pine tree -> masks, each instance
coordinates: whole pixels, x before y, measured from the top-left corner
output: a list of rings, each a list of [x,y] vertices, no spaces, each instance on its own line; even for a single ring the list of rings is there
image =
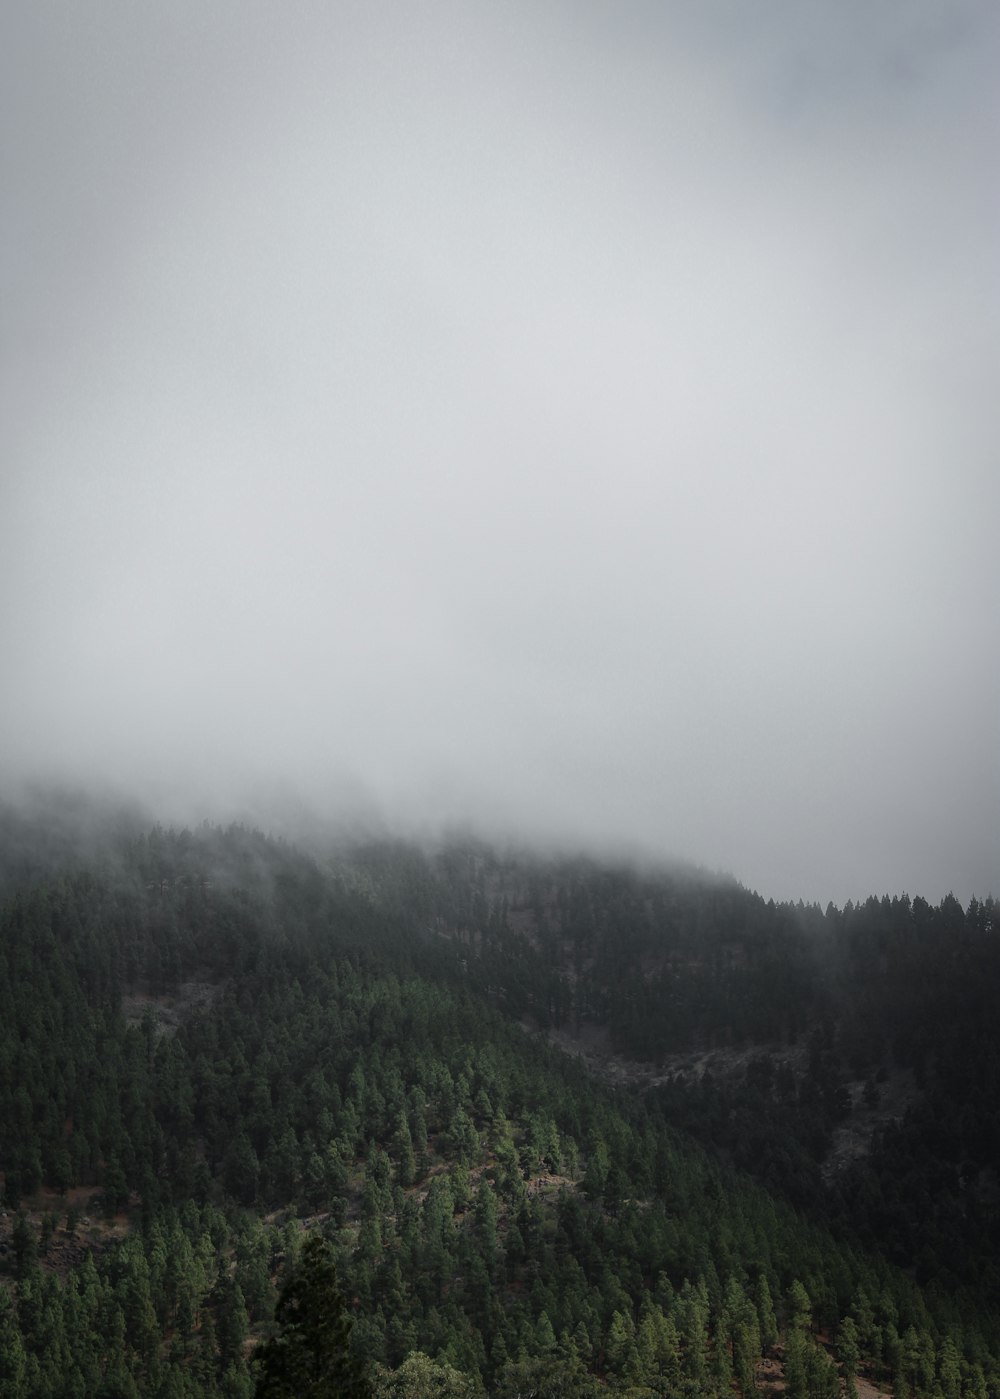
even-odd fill
[[[277,1334],[261,1346],[258,1356],[260,1374],[256,1391],[257,1399],[367,1399],[369,1390],[350,1351],[350,1320],[338,1286],[331,1246],[318,1235],[310,1235],[303,1247],[299,1266],[282,1289],[276,1309]]]
[[[842,1319],[839,1330],[837,1349],[843,1371],[846,1399],[856,1399],[857,1391],[856,1378],[860,1355],[857,1325],[850,1314]],[[958,1399],[956,1394],[949,1399]]]
[[[9,1301],[5,1292],[0,1292],[0,1393],[12,1399],[20,1399],[26,1392],[24,1387],[26,1363],[24,1347],[13,1305]]]
[[[759,1320],[762,1348],[766,1354],[776,1343],[778,1336],[778,1328],[771,1294],[766,1273],[760,1272],[754,1290],[754,1300]]]

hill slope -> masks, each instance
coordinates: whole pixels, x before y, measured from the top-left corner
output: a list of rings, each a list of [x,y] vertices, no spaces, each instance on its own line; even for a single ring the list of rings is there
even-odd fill
[[[366,1364],[395,1370],[416,1350],[442,1358],[494,1393],[682,1390],[694,1394],[752,1390],[762,1357],[780,1351],[792,1395],[836,1392],[828,1351],[909,1393],[982,1396],[997,1367],[986,1291],[971,1286],[961,1301],[912,1278],[781,1201],[674,1129],[672,1105],[655,1094],[607,1087],[519,1022],[555,1020],[562,995],[579,989],[563,959],[571,937],[537,863],[491,874],[492,853],[452,849],[434,857],[398,847],[367,848],[320,860],[241,828],[124,835],[60,875],[39,859],[28,882],[12,881],[0,926],[0,1098],[8,1282],[0,1316],[0,1371],[8,1394],[249,1394],[250,1340],[267,1332],[279,1280],[299,1248],[302,1221],[332,1237],[355,1320],[352,1343]],[[624,873],[589,868],[582,884],[612,891],[619,915],[594,944],[595,967],[619,935],[622,963],[642,963],[649,919],[629,932],[638,901]],[[698,911],[698,886],[658,878],[659,896]],[[686,932],[670,946],[715,947],[704,912],[700,943]],[[541,904],[528,921],[511,879]],[[731,957],[717,962],[723,978],[740,969]],[[583,906],[578,882],[561,906]],[[702,953],[692,974],[709,989]],[[725,907],[750,899],[731,887]]]

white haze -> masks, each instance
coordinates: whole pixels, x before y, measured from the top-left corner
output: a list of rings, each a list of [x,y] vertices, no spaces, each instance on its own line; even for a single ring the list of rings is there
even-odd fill
[[[0,468],[0,762],[7,777],[109,782],[196,811],[294,802],[419,830],[465,820],[484,832],[697,859],[773,896],[842,901],[878,891],[1000,893],[999,519],[1000,9],[985,0],[765,3],[219,3],[35,0],[8,13],[3,51],[3,464]]]

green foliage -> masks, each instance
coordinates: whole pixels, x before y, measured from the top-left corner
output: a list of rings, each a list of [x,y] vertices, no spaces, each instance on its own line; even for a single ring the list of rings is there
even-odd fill
[[[0,1295],[0,1389],[36,1399],[105,1394],[248,1399],[258,1369],[273,1393],[358,1382],[366,1368],[378,1393],[623,1394],[751,1392],[761,1353],[784,1355],[791,1399],[832,1399],[836,1379],[820,1338],[834,1335],[847,1389],[861,1372],[894,1381],[900,1399],[984,1399],[997,1388],[996,1329],[985,1262],[963,1264],[967,1291],[952,1290],[936,1244],[918,1260],[925,1292],[850,1234],[825,1227],[842,1206],[825,1189],[814,1155],[844,1111],[845,1074],[874,1079],[882,1067],[877,1045],[848,1066],[849,1038],[836,1019],[842,967],[869,976],[886,947],[906,973],[906,991],[881,980],[899,1053],[922,1066],[927,1093],[963,1094],[954,1066],[971,1042],[964,1025],[929,1051],[928,996],[908,969],[935,970],[952,1000],[990,965],[983,905],[967,917],[910,906],[908,931],[895,928],[901,906],[827,913],[769,907],[738,889],[576,865],[540,866],[469,847],[432,858],[371,847],[332,870],[250,831],[152,832],[122,848],[113,871],[78,870],[17,891],[0,914],[0,1169],[25,1212],[13,1220]],[[657,1059],[710,1033],[722,1042],[799,1034],[808,1011],[824,1014],[785,1070],[768,1055],[744,1057],[744,1079],[613,1092],[516,1023],[605,1026],[619,1048]],[[893,1186],[871,1174],[838,1188],[868,1191],[859,1217],[872,1246],[928,1181],[918,1152]],[[976,1099],[976,1116],[962,1119],[963,1204],[981,1232],[980,1260],[993,1236],[989,1201],[977,1174],[993,1145],[989,1109]],[[90,1191],[69,1260],[52,1271],[63,1237],[49,1216],[59,1191]],[[873,1158],[894,1161],[929,1131],[915,1116],[883,1135]],[[946,1232],[955,1183],[944,1170],[929,1219]],[[340,1356],[341,1379],[298,1368],[311,1355]],[[766,1175],[801,1211],[754,1185],[727,1160]],[[714,1161],[675,1128],[691,1125],[727,1162]],[[94,1211],[101,1196],[116,1215],[114,1239]],[[988,1045],[990,1033],[973,995],[973,1031]],[[350,1305],[335,1295],[333,1259]],[[276,1313],[274,1276],[288,1278]],[[899,1261],[911,1260],[904,1224]]]
[[[449,1364],[436,1362],[422,1352],[413,1351],[398,1369],[391,1370],[383,1366],[377,1366],[372,1388],[372,1399],[476,1399],[480,1392],[472,1380]]]
[[[258,1354],[259,1375],[255,1392],[258,1399],[362,1399],[370,1393],[349,1346],[350,1323],[338,1285],[335,1265],[329,1244],[316,1234],[306,1240],[298,1266],[281,1291],[275,1313],[278,1333],[260,1347]]]

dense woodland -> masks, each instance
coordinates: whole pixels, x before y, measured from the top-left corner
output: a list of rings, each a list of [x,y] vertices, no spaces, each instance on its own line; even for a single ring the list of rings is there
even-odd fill
[[[1000,1117],[997,1106],[1000,971],[993,903],[880,898],[843,909],[768,904],[731,881],[494,851],[465,841],[430,852],[387,842],[308,852],[244,828],[140,829],[123,817],[80,831],[5,811],[0,829],[0,1156],[5,1212],[0,1224],[0,1395],[21,1396],[251,1396],[281,1288],[293,1286],[306,1239],[327,1239],[340,1283],[352,1371],[374,1395],[749,1395],[780,1379],[790,1399],[831,1399],[864,1375],[904,1399],[996,1399],[1000,1394]],[[838,1161],[836,1143],[850,1126],[866,1128],[864,1148]],[[570,1051],[600,1043],[616,1078]]]

